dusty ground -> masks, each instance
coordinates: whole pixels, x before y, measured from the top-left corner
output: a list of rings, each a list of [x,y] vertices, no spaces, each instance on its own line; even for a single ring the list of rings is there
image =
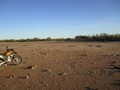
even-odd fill
[[[19,66],[15,66],[11,63],[4,67],[4,69],[0,71],[0,90],[120,90],[120,42],[111,43],[105,42],[107,43],[94,43],[88,42],[90,43],[76,42],[26,42],[12,42],[10,43],[0,43],[0,52],[5,52],[6,48],[5,47],[6,45],[15,50],[18,54],[22,56],[23,60],[23,61]]]

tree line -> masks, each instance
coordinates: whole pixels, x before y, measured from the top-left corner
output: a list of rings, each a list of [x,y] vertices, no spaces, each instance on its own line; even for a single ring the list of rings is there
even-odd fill
[[[36,37],[31,39],[30,38],[26,39],[20,39],[16,40],[14,39],[10,39],[0,40],[0,42],[31,42],[46,41],[97,41],[104,42],[109,41],[107,42],[116,41],[120,41],[120,34],[112,34],[100,33],[102,34],[90,35],[78,35],[73,38],[56,38],[54,39],[50,37],[44,38],[46,39],[41,39]]]
[[[103,41],[101,42],[110,41],[120,41],[120,34],[112,34],[100,33],[102,34],[98,34],[90,36],[89,35],[87,36],[85,35],[81,36],[83,35],[75,36],[74,40],[79,41]]]

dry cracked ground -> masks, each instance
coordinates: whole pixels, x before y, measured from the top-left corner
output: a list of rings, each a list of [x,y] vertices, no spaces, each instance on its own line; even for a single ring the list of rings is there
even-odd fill
[[[10,46],[8,47],[12,48],[23,58],[23,62],[19,65],[15,67],[12,63],[8,63],[8,65],[4,67],[4,69],[0,71],[0,90],[120,90],[120,42],[107,42],[103,43],[97,42],[1,42],[0,45],[0,53],[4,53],[6,49],[5,46]]]

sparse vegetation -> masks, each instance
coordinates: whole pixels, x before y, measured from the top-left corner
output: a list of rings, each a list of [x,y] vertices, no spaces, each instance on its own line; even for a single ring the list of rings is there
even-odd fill
[[[46,41],[97,41],[104,42],[108,41],[106,42],[113,41],[120,41],[120,34],[112,34],[100,33],[102,34],[90,35],[92,36],[88,35],[80,35],[76,36],[73,38],[58,38],[54,39],[50,37],[48,37],[45,39],[41,39],[36,37],[31,39],[30,38],[26,39],[18,39],[20,40],[10,39],[0,40],[0,42],[31,42]]]

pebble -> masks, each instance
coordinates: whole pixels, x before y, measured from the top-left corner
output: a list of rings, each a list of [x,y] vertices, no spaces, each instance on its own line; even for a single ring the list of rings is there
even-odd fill
[[[61,73],[60,73],[57,75],[64,76],[68,74],[64,72],[63,72]]]
[[[117,62],[117,60],[113,61],[112,60],[111,64],[116,64]]]
[[[51,72],[51,69],[45,69],[47,70],[42,70],[42,72]]]
[[[97,88],[95,89],[91,87],[86,87],[85,86],[86,90],[99,90]]]
[[[38,66],[36,65],[32,66],[36,68]]]
[[[114,54],[111,56],[120,56],[120,54]]]
[[[44,86],[48,86],[49,85],[45,82],[39,82],[40,84]]]
[[[40,82],[40,84],[46,84],[46,82]]]
[[[13,78],[15,76],[11,75],[10,74],[9,78]]]
[[[38,66],[35,65],[33,66],[28,66],[27,69],[34,69]]]
[[[116,56],[116,54],[111,55],[114,56]]]
[[[29,77],[28,76],[24,76],[25,79],[29,79]]]
[[[29,77],[24,75],[23,76],[19,76],[18,78],[25,79],[29,79]]]
[[[32,73],[28,73],[27,75],[32,75]]]

